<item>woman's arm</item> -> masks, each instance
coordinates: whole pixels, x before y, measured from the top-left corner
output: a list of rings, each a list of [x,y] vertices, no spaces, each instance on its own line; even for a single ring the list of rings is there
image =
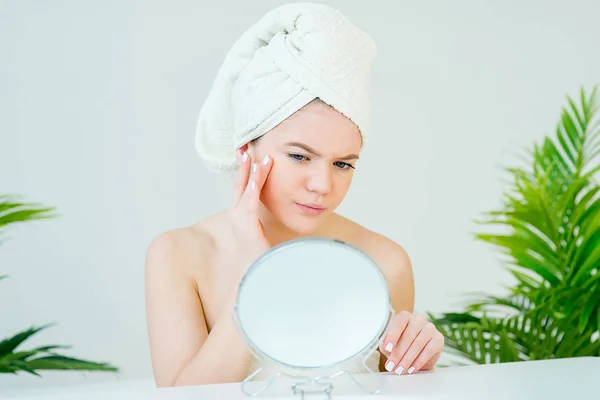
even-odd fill
[[[413,312],[415,291],[414,286],[414,277],[412,267],[409,256],[401,246],[389,239],[381,235],[376,235],[372,245],[375,249],[371,253],[374,260],[380,267],[384,273],[387,283],[390,296],[390,302],[396,314],[403,311]],[[379,371],[386,372],[385,365],[388,357],[380,351]]]
[[[398,373],[413,373],[413,372],[433,369],[440,357],[444,344],[444,338],[424,315],[413,315],[414,301],[414,277],[411,263],[408,256],[401,246],[389,240],[381,240],[376,260],[386,275],[392,305],[396,313],[386,337],[386,343],[381,344],[379,349],[382,356],[380,360],[380,371],[386,371],[385,365],[389,362],[394,371]],[[385,350],[386,345],[392,345],[392,354]]]
[[[230,317],[230,313],[235,303],[236,292],[232,292],[220,315],[209,335],[204,315],[203,309],[191,271],[189,253],[171,232],[157,237],[149,247],[146,262],[146,306],[149,341],[155,382],[158,387],[223,383],[240,381],[247,377],[251,356],[236,332]],[[198,262],[202,262],[202,257],[198,257]]]

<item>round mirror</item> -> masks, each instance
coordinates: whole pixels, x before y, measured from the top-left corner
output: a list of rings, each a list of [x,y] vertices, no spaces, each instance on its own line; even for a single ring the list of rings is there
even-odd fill
[[[257,260],[249,269],[240,283],[236,307],[237,316],[242,333],[251,346],[264,356],[287,367],[306,369],[331,367],[344,362],[360,354],[376,342],[384,331],[388,322],[391,307],[386,282],[381,271],[372,259],[354,246],[335,240],[324,238],[303,238],[286,242],[273,248]]]

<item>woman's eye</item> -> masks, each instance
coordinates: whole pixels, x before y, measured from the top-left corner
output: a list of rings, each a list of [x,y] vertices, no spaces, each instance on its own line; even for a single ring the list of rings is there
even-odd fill
[[[295,154],[291,153],[287,155],[296,162],[301,162],[308,161],[309,157],[299,154]],[[345,170],[354,169],[355,167],[350,164],[343,162],[334,162],[334,165],[339,168],[343,170]]]
[[[342,162],[336,162],[335,165],[342,169],[348,169],[350,168],[355,169],[353,168],[355,167],[350,164]]]
[[[298,154],[289,154],[288,156],[296,161],[305,161],[307,158],[308,157]]]

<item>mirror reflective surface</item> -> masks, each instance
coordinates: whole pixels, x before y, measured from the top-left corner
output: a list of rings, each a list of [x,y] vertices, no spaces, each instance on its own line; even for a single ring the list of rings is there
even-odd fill
[[[277,246],[266,253],[252,265],[240,283],[236,307],[239,326],[248,343],[262,355],[284,366],[301,369],[325,368],[339,364],[360,354],[378,341],[388,322],[391,307],[385,278],[375,262],[363,252],[351,245],[327,238],[305,238],[289,241]]]

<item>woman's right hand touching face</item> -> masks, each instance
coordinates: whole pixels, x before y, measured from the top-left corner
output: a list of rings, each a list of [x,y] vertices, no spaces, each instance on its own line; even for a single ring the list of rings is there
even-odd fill
[[[237,247],[240,251],[240,261],[243,275],[254,261],[271,247],[265,236],[263,228],[258,216],[261,191],[273,164],[272,159],[268,156],[261,160],[253,160],[249,153],[238,151],[237,160],[239,166],[235,183],[232,203],[229,209],[228,213],[237,243]]]

